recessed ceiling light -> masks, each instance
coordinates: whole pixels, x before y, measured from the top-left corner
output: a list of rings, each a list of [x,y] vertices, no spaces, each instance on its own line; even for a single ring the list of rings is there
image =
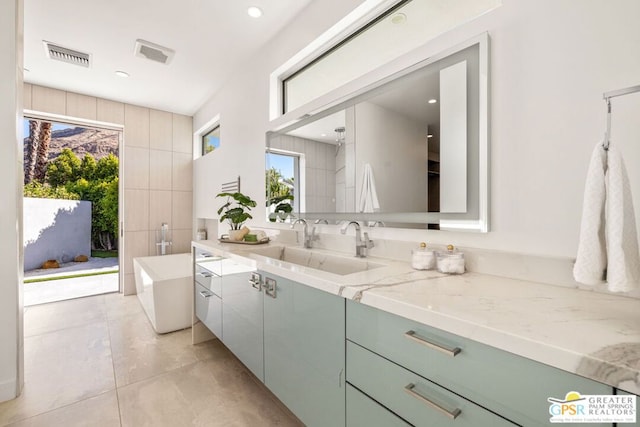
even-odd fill
[[[263,14],[263,10],[258,7],[254,6],[250,6],[247,11],[248,15],[254,18],[258,18],[262,16]]]
[[[407,17],[406,16],[404,13],[397,13],[393,15],[392,15],[390,19],[393,24],[402,24],[405,22],[406,22]]]
[[[437,103],[437,100],[435,99],[429,99],[428,102],[429,104],[433,104]]]
[[[328,136],[327,135],[326,133],[323,133],[319,136],[324,137]]]
[[[124,78],[128,78],[130,76],[127,72],[118,70],[119,71],[115,71],[115,74],[120,77]]]
[[[434,136],[432,134],[428,134],[427,137],[427,138],[431,138]]]

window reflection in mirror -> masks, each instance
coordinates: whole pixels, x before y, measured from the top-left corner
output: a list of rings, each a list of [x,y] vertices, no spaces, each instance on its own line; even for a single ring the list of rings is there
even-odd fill
[[[270,222],[288,222],[291,218],[294,212],[300,212],[300,197],[301,189],[299,184],[300,180],[300,164],[305,162],[301,160],[301,154],[274,149],[269,149],[266,153],[266,162],[267,166],[265,178],[266,184],[267,215]]]

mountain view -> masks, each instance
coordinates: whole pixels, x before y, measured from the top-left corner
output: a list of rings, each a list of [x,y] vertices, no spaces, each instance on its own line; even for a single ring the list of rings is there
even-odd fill
[[[80,159],[87,153],[92,154],[97,161],[110,153],[118,157],[119,137],[118,131],[93,129],[77,127],[63,129],[53,130],[51,134],[51,141],[48,153],[48,161],[57,158],[61,151],[65,148],[70,148]],[[28,134],[24,140],[26,146]]]

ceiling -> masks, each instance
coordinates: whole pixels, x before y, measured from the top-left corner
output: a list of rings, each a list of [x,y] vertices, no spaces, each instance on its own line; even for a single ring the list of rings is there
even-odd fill
[[[25,0],[24,5],[24,61],[26,82],[187,115],[191,115],[225,83],[228,78],[312,0],[108,0]],[[43,44],[43,40],[71,49],[91,54],[92,67],[88,68],[48,59]],[[175,55],[170,63],[166,65],[133,55],[136,39],[141,39],[175,50]],[[247,8],[253,5],[260,7],[265,13],[258,19],[248,16]],[[114,75],[119,70],[127,72],[131,77],[124,78]]]

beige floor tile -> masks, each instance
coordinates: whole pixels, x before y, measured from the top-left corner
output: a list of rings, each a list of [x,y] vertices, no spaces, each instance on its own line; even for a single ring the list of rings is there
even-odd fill
[[[156,377],[130,385],[118,389],[122,422],[122,426],[152,426],[157,427],[183,425],[206,426],[300,426],[298,422],[280,409],[271,396],[264,388],[256,383],[251,375],[233,355],[216,340],[212,344],[210,351],[213,357],[208,360],[195,363]]]
[[[160,335],[155,333],[145,313],[141,313],[109,320],[112,351],[117,387],[129,384],[155,376],[193,363],[211,357],[210,352],[206,350],[212,346],[212,342],[195,345],[191,345],[191,330],[188,329]]]
[[[8,427],[120,427],[120,418],[116,391],[115,390],[61,408],[12,424]]]
[[[104,297],[108,319],[113,320],[128,316],[144,313],[141,305],[136,294],[125,296],[119,293],[112,293],[114,294],[105,295]]]
[[[21,420],[37,415],[113,390],[115,386],[108,331],[107,322],[97,322],[78,327],[64,329],[53,332],[26,338],[24,342],[25,354],[25,384],[21,396],[16,399],[0,404],[0,425]]]
[[[25,337],[28,337],[45,333],[79,326],[83,326],[95,322],[106,321],[105,295],[99,295],[91,297],[81,298],[58,302],[27,307],[24,316],[24,331]]]

